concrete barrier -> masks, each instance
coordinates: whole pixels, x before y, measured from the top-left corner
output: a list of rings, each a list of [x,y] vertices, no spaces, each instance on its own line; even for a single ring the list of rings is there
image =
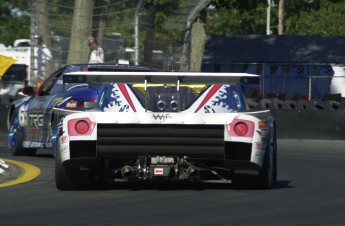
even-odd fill
[[[345,111],[343,110],[276,110],[272,109],[271,111],[276,120],[277,124],[277,133],[278,139],[306,139],[329,140],[345,140]]]

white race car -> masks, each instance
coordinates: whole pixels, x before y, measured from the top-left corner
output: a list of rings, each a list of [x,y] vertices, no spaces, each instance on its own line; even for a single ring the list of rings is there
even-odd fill
[[[76,111],[72,105],[64,109],[54,109],[54,113],[59,116],[58,135],[58,143],[56,148],[55,179],[57,188],[63,190],[87,188],[99,181],[106,180],[118,181],[129,180],[170,180],[211,181],[218,180],[231,183],[238,188],[247,185],[263,189],[270,188],[277,180],[277,142],[275,121],[269,110],[250,112],[241,88],[240,81],[257,75],[241,73],[173,72],[101,72],[93,71],[91,72],[72,72],[64,75],[64,83],[102,83],[97,104],[93,110]]]

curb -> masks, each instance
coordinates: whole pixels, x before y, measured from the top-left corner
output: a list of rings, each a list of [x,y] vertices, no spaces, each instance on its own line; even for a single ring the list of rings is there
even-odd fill
[[[41,172],[39,168],[33,165],[26,163],[18,161],[7,159],[0,159],[0,169],[3,169],[2,174],[0,171],[0,188],[14,185],[27,182],[32,180],[39,176],[40,172]]]

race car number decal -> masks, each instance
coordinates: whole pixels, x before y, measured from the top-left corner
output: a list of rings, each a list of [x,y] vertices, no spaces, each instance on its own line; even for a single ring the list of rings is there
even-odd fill
[[[27,107],[26,105],[22,105],[19,110],[18,114],[18,118],[20,126],[25,126],[27,123]]]

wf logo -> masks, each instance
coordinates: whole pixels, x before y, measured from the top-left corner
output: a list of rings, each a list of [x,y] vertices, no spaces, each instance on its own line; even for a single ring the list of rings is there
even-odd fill
[[[171,118],[170,114],[153,114],[152,118],[153,117],[156,121],[157,120],[164,122],[169,118]]]

